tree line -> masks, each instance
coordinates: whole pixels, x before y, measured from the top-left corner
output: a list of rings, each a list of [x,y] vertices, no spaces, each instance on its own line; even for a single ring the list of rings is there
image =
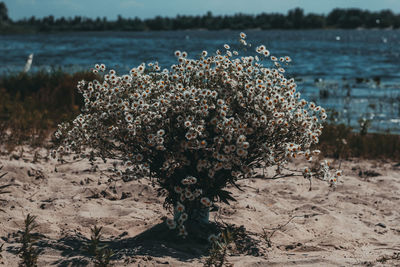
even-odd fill
[[[216,16],[209,12],[204,15],[194,16],[179,15],[174,18],[164,17],[158,16],[154,18],[147,19],[133,18],[125,18],[119,15],[116,20],[110,21],[105,17],[94,19],[80,16],[56,18],[52,15],[41,18],[32,17],[23,19],[16,21],[12,21],[8,16],[7,8],[4,2],[0,2],[0,31],[10,31],[14,29],[18,31],[49,32],[50,31],[147,31],[200,29],[215,30],[230,29],[234,30],[251,29],[330,29],[381,28],[400,28],[400,14],[395,14],[390,10],[384,10],[376,12],[352,8],[353,9],[342,9],[338,8],[334,9],[327,15],[311,13],[305,14],[303,9],[297,8],[290,10],[287,14],[273,13],[263,13],[256,15],[251,15],[240,13],[234,15]]]

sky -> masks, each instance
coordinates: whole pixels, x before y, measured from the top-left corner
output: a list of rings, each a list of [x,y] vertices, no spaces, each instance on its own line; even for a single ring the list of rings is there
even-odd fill
[[[378,11],[384,9],[389,9],[396,13],[400,13],[400,0],[0,0],[4,2],[8,8],[8,13],[12,20],[17,20],[34,16],[40,18],[45,16],[52,15],[56,17],[73,17],[77,15],[91,18],[102,17],[106,17],[110,20],[115,20],[119,14],[125,17],[151,18],[159,15],[165,17],[174,17],[179,14],[182,15],[202,15],[209,11],[216,15],[231,15],[237,13],[253,14],[277,12],[286,14],[288,10],[298,7],[304,9],[305,13],[312,13],[326,14],[334,8],[356,8],[367,9],[373,11]]]

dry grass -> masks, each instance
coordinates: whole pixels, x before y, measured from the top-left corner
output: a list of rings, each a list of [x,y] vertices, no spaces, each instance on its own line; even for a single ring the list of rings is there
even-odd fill
[[[351,128],[342,124],[338,125],[329,124],[325,126],[318,145],[319,149],[324,152],[324,156],[330,156],[336,158],[341,158],[358,157],[368,159],[383,159],[400,160],[400,135],[381,133],[359,133],[353,132]]]
[[[94,75],[88,72],[76,73],[72,75],[59,71],[55,71],[51,73],[41,72],[30,74],[21,73],[0,78],[0,120],[0,143],[5,144],[8,151],[14,150],[15,146],[23,144],[28,144],[34,147],[42,146],[49,135],[57,126],[58,123],[72,118],[79,113],[79,108],[83,102],[80,96],[75,89],[78,81],[84,79],[93,79]]]

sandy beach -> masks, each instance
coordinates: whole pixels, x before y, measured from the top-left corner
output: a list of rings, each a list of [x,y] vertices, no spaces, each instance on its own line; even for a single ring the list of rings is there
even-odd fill
[[[239,182],[244,192],[228,187],[238,200],[230,205],[218,204],[221,209],[210,214],[211,222],[215,218],[242,228],[244,234],[241,246],[231,246],[226,263],[239,266],[400,266],[400,203],[400,164],[396,162],[372,160],[351,159],[342,162],[343,177],[335,189],[320,181],[314,181],[310,192],[308,180],[298,177],[274,180],[250,179]],[[172,217],[169,211],[162,208],[163,198],[157,196],[156,190],[147,179],[125,182],[121,181],[109,182],[115,176],[109,171],[112,161],[105,164],[99,161],[98,165],[92,166],[86,161],[74,161],[70,159],[63,165],[52,159],[46,159],[46,150],[37,150],[37,155],[26,147],[23,153],[3,154],[0,158],[1,173],[7,172],[0,182],[14,184],[10,189],[11,193],[2,195],[1,207],[0,244],[4,244],[0,265],[5,266],[18,266],[18,234],[23,228],[23,221],[27,214],[37,216],[38,231],[42,236],[38,244],[42,250],[38,262],[38,266],[92,266],[90,258],[82,252],[93,225],[102,226],[103,239],[115,254],[112,263],[116,266],[203,266],[207,256],[208,244],[168,239],[167,228],[163,222],[166,217]],[[290,166],[300,168],[302,162],[294,162]],[[264,233],[269,237],[263,238]]]

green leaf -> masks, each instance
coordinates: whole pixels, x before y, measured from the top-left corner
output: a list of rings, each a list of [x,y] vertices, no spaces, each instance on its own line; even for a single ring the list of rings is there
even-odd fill
[[[236,201],[236,199],[231,196],[232,193],[228,191],[224,190],[221,190],[221,189],[217,191],[216,194],[220,200],[221,201],[229,205],[230,205],[229,201],[227,200]]]

